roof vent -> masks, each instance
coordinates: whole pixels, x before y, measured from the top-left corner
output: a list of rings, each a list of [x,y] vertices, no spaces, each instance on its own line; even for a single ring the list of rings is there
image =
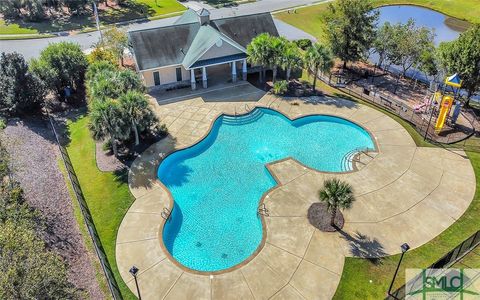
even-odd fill
[[[201,10],[197,11],[197,14],[199,18],[200,25],[205,25],[209,24],[210,20],[210,13],[207,9],[203,8]]]

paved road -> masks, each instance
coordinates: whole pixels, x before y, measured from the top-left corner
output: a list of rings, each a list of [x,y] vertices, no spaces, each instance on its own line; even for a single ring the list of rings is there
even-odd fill
[[[243,15],[264,12],[268,12],[285,9],[298,6],[315,4],[323,1],[315,0],[258,0],[255,2],[243,4],[237,7],[216,9],[197,1],[190,1],[185,5],[197,9],[203,7],[209,8],[212,18],[219,18],[239,15]],[[74,35],[58,37],[39,39],[20,40],[0,41],[0,52],[18,52],[22,54],[28,59],[38,56],[42,49],[46,47],[49,43],[53,43],[67,40],[79,43],[84,50],[91,48],[94,43],[98,41],[99,37],[99,32],[86,33]],[[172,24],[177,17],[172,18],[162,19],[153,21],[133,23],[124,27],[128,30],[134,30],[157,27]]]

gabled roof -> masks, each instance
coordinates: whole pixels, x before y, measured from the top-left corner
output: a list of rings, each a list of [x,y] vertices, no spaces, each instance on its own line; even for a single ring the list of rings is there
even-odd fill
[[[203,8],[197,13],[199,16],[210,16],[210,13],[207,9]]]
[[[165,66],[181,64],[186,54],[200,27],[199,23],[190,23],[164,27],[129,32],[129,40],[133,47],[138,69],[143,70]]]
[[[214,20],[211,21],[212,26],[214,27],[222,33],[246,48],[253,38],[262,33],[268,33],[273,36],[278,36],[278,32],[270,13],[261,13],[259,14],[249,15],[226,18]]]
[[[246,47],[254,37],[265,32],[275,36],[279,35],[270,13],[266,13],[213,20],[204,25],[200,25],[199,14],[205,16],[210,12],[202,9],[199,13],[189,8],[172,26],[161,27],[144,30],[129,31],[129,40],[132,46],[137,66],[140,71],[162,67],[182,64],[185,68],[196,67],[219,58],[235,57],[245,57]],[[220,40],[229,44],[230,49],[219,49],[213,50],[208,54],[216,54],[218,50],[218,58],[211,55],[201,56]],[[202,63],[197,63],[197,60],[202,60]],[[235,48],[240,50],[236,53]]]
[[[185,24],[193,23],[198,22],[198,18],[197,11],[196,13],[193,9],[189,9],[179,17],[174,23],[174,25]]]
[[[239,50],[238,52],[246,52],[245,48],[240,45],[234,41],[223,35],[219,32],[209,25],[205,25],[200,28],[194,40],[191,44],[187,54],[184,59],[182,64],[184,68],[188,69],[207,51],[213,46],[217,44],[221,45],[222,41],[226,42]]]

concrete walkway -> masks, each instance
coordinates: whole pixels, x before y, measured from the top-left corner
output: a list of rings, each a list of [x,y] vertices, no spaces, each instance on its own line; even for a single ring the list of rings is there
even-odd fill
[[[331,299],[340,281],[345,256],[366,257],[379,257],[399,253],[401,244],[407,242],[414,248],[428,242],[456,221],[467,208],[473,198],[475,190],[475,176],[469,160],[463,152],[432,148],[418,148],[405,129],[391,118],[371,108],[341,99],[314,97],[306,101],[298,99],[280,99],[267,94],[257,103],[232,102],[206,102],[199,98],[163,105],[153,104],[160,119],[168,126],[171,136],[150,147],[134,163],[129,174],[129,186],[136,200],[125,216],[117,236],[116,259],[121,276],[135,294],[134,282],[128,271],[132,264],[140,268],[138,279],[143,299],[320,299]],[[159,229],[163,220],[160,215],[164,207],[170,207],[170,195],[157,179],[157,168],[163,157],[172,151],[191,145],[208,133],[211,123],[222,113],[241,113],[253,105],[273,108],[292,118],[308,114],[329,114],[349,119],[363,126],[373,134],[378,145],[378,154],[371,157],[360,157],[359,171],[345,174],[329,174],[311,170],[290,159],[270,164],[269,168],[279,181],[279,185],[265,196],[264,202],[270,213],[266,220],[266,241],[264,246],[252,260],[234,271],[218,275],[198,275],[177,266],[162,248],[162,233]],[[357,200],[349,211],[344,212],[346,223],[342,233],[323,233],[310,226],[306,216],[309,205],[317,201],[317,194],[325,178],[337,177],[352,183]]]

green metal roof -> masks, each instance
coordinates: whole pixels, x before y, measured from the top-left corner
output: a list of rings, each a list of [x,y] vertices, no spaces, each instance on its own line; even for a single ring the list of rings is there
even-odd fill
[[[181,14],[183,15],[177,19],[174,23],[174,25],[184,24],[188,24],[198,22],[198,16],[196,12],[192,9],[188,9],[185,13]]]
[[[240,51],[245,53],[246,51],[243,47],[234,41],[227,37],[222,34],[211,26],[209,25],[205,25],[200,27],[195,38],[190,46],[186,55],[182,63],[184,68],[188,69],[208,50],[220,40],[225,41],[231,44],[235,47]]]

